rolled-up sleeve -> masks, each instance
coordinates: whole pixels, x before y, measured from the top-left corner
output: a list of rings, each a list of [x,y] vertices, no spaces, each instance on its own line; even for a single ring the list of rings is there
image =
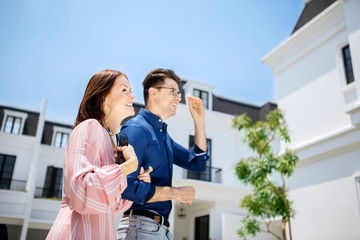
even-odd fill
[[[195,144],[190,151],[185,148],[179,144],[172,140],[173,149],[174,153],[174,164],[186,169],[189,170],[196,172],[201,172],[205,170],[206,168],[206,162],[209,158],[208,152],[202,150]]]

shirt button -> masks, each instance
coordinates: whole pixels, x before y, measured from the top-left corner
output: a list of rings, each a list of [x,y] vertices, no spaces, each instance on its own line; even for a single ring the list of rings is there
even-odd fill
[[[160,132],[162,132],[162,129],[160,129]]]
[[[159,123],[160,122],[163,120],[159,119]]]

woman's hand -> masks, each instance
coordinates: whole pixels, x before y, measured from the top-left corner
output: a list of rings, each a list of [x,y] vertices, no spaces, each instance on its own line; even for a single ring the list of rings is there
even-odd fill
[[[125,161],[124,163],[120,165],[125,175],[127,175],[135,171],[137,171],[136,170],[138,166],[138,160],[133,147],[130,145],[126,146],[118,147],[118,151],[121,151],[125,159]]]
[[[150,165],[149,167],[145,172],[144,169],[141,165],[140,172],[137,178],[142,181],[143,181],[147,183],[151,183],[151,179],[150,174],[153,170],[153,169]]]

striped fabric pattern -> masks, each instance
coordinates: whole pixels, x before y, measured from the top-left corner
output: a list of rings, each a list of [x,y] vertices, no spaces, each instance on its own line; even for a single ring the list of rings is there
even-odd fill
[[[63,189],[61,209],[46,239],[74,239],[78,240],[83,239],[116,239],[114,220],[114,216],[123,212],[130,208],[132,202],[121,198],[121,194],[127,186],[127,181],[120,166],[114,163],[113,145],[107,131],[94,119],[89,119],[79,124],[74,130],[69,140],[65,153],[63,167]]]

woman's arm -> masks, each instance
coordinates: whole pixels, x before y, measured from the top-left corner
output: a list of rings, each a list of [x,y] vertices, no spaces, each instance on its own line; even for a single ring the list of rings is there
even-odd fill
[[[70,203],[72,208],[77,212],[81,214],[95,214],[107,212],[114,206],[121,207],[124,203],[121,198],[121,194],[127,186],[125,173],[130,173],[134,166],[135,159],[129,160],[128,164],[123,167],[114,163],[113,148],[107,133],[96,120],[87,120],[77,126],[73,133],[66,152],[66,159],[67,163],[64,172],[69,187]]]

